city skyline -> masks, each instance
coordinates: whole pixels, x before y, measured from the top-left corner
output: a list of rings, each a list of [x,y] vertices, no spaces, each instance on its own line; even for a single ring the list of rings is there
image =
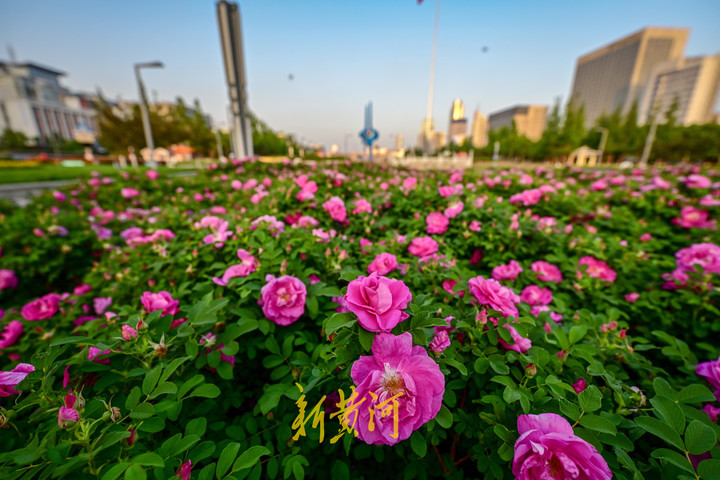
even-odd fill
[[[418,6],[416,2],[344,4],[320,1],[309,5],[283,1],[263,5],[240,1],[246,55],[249,108],[275,130],[287,132],[311,142],[342,145],[345,134],[353,134],[349,149],[359,151],[364,104],[373,101],[380,146],[393,147],[393,134],[415,139],[418,124],[425,118],[435,3],[427,0]],[[548,8],[528,2],[518,2],[513,7],[477,2],[443,2],[441,6],[433,120],[438,131],[448,131],[448,109],[456,97],[463,101],[469,119],[478,107],[486,116],[519,104],[552,105],[557,97],[567,102],[577,58],[647,26],[680,27],[691,29],[685,56],[711,55],[720,51],[720,38],[711,19],[720,15],[720,5],[706,0],[679,4],[667,1],[578,5],[566,1]],[[196,97],[218,125],[227,125],[224,109],[228,102],[213,2],[125,2],[120,5],[78,1],[56,4],[42,0],[27,6],[18,1],[7,0],[0,5],[0,60],[10,60],[5,46],[12,44],[19,62],[33,62],[66,72],[63,84],[74,90],[93,92],[98,86],[109,99],[137,100],[132,63],[158,60],[165,63],[165,68],[146,72],[144,79],[149,92],[157,91],[159,100],[172,100],[179,95],[191,103]],[[602,28],[586,28],[588,18],[601,20]],[[102,18],[109,18],[126,28],[104,26]]]

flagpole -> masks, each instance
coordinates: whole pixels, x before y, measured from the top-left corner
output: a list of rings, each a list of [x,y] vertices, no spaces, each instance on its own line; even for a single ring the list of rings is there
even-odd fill
[[[433,102],[434,82],[436,66],[437,44],[440,6],[440,0],[436,0],[436,4],[432,50],[431,60],[430,77],[426,120],[425,124],[424,143],[424,153],[427,154],[431,153],[431,148],[429,139],[431,130],[432,118]]]

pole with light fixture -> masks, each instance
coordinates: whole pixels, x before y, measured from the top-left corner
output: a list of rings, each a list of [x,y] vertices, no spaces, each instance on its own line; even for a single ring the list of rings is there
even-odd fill
[[[149,168],[156,168],[157,165],[154,159],[154,144],[148,110],[147,98],[144,85],[141,78],[140,71],[141,68],[163,68],[164,66],[162,62],[157,61],[155,62],[139,63],[134,65],[135,72],[139,90],[140,98],[140,106],[143,126],[147,147],[149,150],[150,160],[148,163]]]

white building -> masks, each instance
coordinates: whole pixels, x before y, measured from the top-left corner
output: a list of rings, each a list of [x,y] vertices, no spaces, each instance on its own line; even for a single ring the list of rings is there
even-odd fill
[[[651,73],[640,107],[638,120],[640,124],[650,122],[654,110],[658,113],[660,123],[665,122],[665,114],[676,99],[679,106],[676,113],[677,124],[686,125],[707,123],[713,121],[713,110],[720,87],[720,54],[715,55],[675,59],[656,66]]]
[[[86,96],[72,93],[58,82],[60,77],[65,73],[32,63],[21,63],[0,62],[0,131],[7,129],[21,132],[31,139],[47,139],[57,136],[68,140],[77,138],[85,143],[97,133],[96,113],[91,100]]]
[[[476,148],[484,148],[488,143],[488,120],[478,109],[474,113],[472,129],[472,145]]]

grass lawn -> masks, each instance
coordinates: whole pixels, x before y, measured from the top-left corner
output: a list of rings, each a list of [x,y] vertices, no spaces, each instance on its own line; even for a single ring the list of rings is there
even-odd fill
[[[104,176],[118,176],[121,170],[108,165],[73,167],[66,167],[58,165],[35,165],[24,167],[7,166],[7,162],[0,162],[0,184],[4,184],[61,180],[73,180],[79,177],[87,177],[93,172],[98,172]],[[193,168],[174,168],[160,167],[159,171],[168,173],[179,171],[195,170],[194,165]],[[144,167],[139,170],[146,170]],[[133,169],[126,169],[130,171]]]

